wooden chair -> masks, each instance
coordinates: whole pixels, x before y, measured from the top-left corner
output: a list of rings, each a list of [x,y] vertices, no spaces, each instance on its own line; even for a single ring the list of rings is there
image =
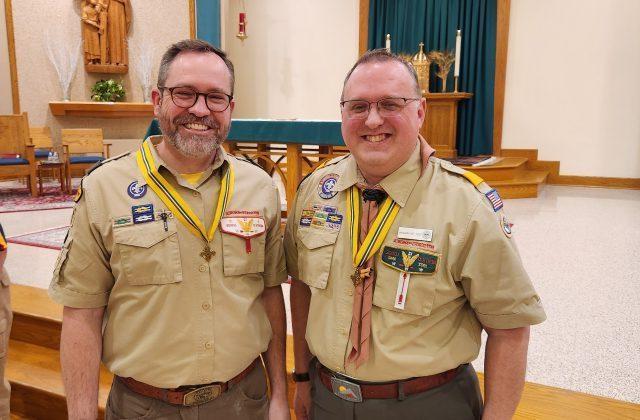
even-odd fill
[[[35,156],[37,160],[48,159],[49,153],[54,151],[53,141],[50,128],[45,126],[46,127],[30,127],[29,130],[31,141],[35,148]]]
[[[30,141],[29,134],[28,117],[26,112],[20,115],[0,115],[0,178],[5,179],[18,179],[27,178],[30,192],[33,197],[38,196],[37,181],[37,167],[34,148]]]
[[[66,161],[67,179],[69,184],[67,189],[71,192],[71,169],[78,169],[86,171],[97,163],[109,157],[109,148],[110,144],[103,143],[103,134],[102,129],[61,129],[61,135],[63,148]]]

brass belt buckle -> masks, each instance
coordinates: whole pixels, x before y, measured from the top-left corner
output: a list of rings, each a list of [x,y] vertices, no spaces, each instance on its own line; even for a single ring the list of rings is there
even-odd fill
[[[207,386],[201,387],[193,390],[185,394],[183,398],[183,405],[188,406],[199,405],[210,401],[216,398],[221,394],[222,388],[221,384],[213,384]]]
[[[346,380],[337,378],[332,375],[331,380],[332,390],[335,395],[344,400],[352,402],[361,402],[363,401],[361,389],[360,385]]]

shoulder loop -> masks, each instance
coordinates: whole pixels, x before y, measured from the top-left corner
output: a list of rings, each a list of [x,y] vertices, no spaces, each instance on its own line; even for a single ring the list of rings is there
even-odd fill
[[[237,159],[237,160],[252,164],[264,170],[259,164],[247,156],[245,155],[234,155],[228,154],[230,155]]]
[[[306,179],[317,171],[323,168],[330,166],[332,166],[338,163],[348,157],[351,154],[347,154],[343,156],[338,156],[338,157],[327,160],[322,163],[312,171],[310,172],[302,178],[297,187],[298,191],[299,189],[302,184]]]
[[[447,161],[440,160],[442,168],[448,171],[462,176],[474,185],[478,190],[482,192],[481,186],[484,184],[486,186],[485,181],[481,177],[474,173],[463,169],[454,165]]]
[[[118,160],[122,158],[131,154],[133,152],[129,151],[124,153],[123,153],[114,157],[106,159],[102,161],[98,162],[88,169],[85,176],[89,175],[93,171],[107,163]]]

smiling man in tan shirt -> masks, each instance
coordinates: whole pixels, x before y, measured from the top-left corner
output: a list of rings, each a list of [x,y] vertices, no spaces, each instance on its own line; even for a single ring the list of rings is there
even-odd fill
[[[61,358],[70,419],[96,418],[97,410],[99,360],[115,375],[106,410],[106,418],[222,418],[237,419],[258,418],[285,419],[289,417],[284,370],[285,315],[281,285],[286,278],[280,233],[280,206],[278,192],[270,177],[257,166],[226,154],[220,145],[228,133],[233,105],[233,66],[223,52],[200,40],[186,40],[172,45],[163,57],[152,103],[164,135],[147,138],[138,151],[109,160],[84,178],[72,219],[72,226],[57,263],[50,289],[51,297],[65,306],[61,342]],[[270,404],[260,354],[264,359],[271,390]]]
[[[499,194],[476,176],[432,156],[434,151],[418,133],[425,115],[425,101],[421,96],[415,72],[410,65],[384,50],[375,50],[362,56],[346,77],[342,100],[342,135],[352,154],[332,160],[306,178],[301,184],[287,222],[285,244],[288,273],[293,277],[291,299],[295,351],[296,385],[295,410],[298,418],[331,419],[476,419],[483,416],[483,404],[475,372],[470,364],[478,355],[483,328],[488,334],[485,362],[485,419],[506,419],[513,415],[523,388],[530,325],[544,321],[545,313],[520,260]]]

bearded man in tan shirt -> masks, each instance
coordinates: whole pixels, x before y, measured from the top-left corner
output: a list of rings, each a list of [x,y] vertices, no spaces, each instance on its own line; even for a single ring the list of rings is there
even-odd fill
[[[281,285],[286,276],[281,240],[279,195],[271,178],[256,165],[226,154],[221,146],[230,127],[234,84],[233,66],[223,52],[201,40],[185,40],[172,45],[162,57],[157,85],[152,94],[154,111],[164,135],[147,138],[139,150],[107,161],[83,179],[72,219],[72,226],[57,263],[50,289],[51,298],[64,305],[61,345],[61,359],[70,419],[97,418],[99,360],[115,375],[106,410],[106,418],[208,419],[289,418],[284,369],[285,315]],[[267,396],[267,375],[270,383],[270,402]]]

